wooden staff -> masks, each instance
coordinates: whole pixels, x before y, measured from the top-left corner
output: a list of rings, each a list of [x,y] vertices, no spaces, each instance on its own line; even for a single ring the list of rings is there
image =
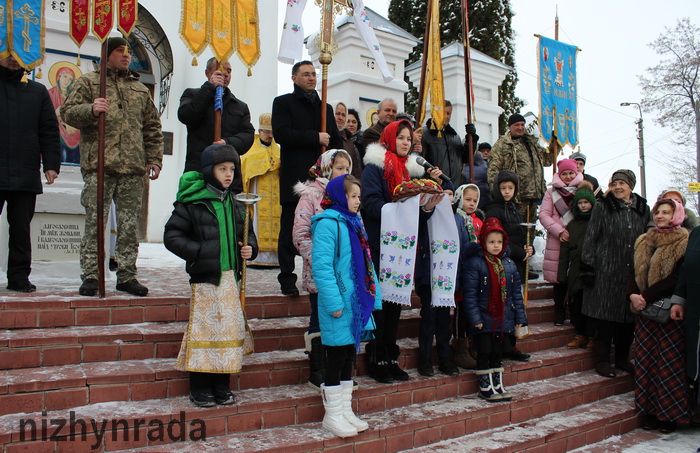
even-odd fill
[[[467,111],[467,123],[472,124],[472,111],[473,107],[472,102],[472,87],[470,63],[470,50],[468,38],[469,29],[468,14],[468,0],[463,0],[462,7],[463,42],[464,56],[465,80],[465,84]],[[474,147],[473,142],[468,134],[467,136],[469,159],[470,179],[470,183],[474,184]]]
[[[328,75],[328,66],[332,61],[332,41],[334,0],[324,0],[322,6],[322,20],[321,18],[322,27],[320,41],[320,51],[319,62],[322,66],[321,107],[320,118],[321,116],[320,132],[327,132],[327,107]],[[326,151],[326,147],[321,145],[321,154]]]
[[[98,296],[105,299],[105,246],[104,201],[104,163],[105,141],[105,122],[106,112],[100,112],[98,116],[98,145],[97,168],[97,244],[98,284]],[[99,86],[99,98],[106,98],[106,81],[108,40],[106,39],[102,42],[101,52]]]

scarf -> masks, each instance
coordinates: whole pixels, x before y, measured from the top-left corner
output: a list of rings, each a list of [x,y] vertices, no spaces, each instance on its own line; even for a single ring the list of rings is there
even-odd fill
[[[505,306],[507,294],[506,293],[506,280],[505,269],[503,265],[502,258],[508,245],[508,237],[500,222],[497,218],[492,217],[485,220],[481,232],[480,241],[483,253],[488,269],[490,285],[489,288],[487,310],[492,319],[493,328],[494,336],[497,331],[503,332]],[[490,232],[501,232],[503,237],[503,246],[501,252],[497,255],[493,255],[488,252],[486,248],[486,238]]]
[[[464,220],[469,239],[469,242],[479,242],[479,237],[481,229],[481,223],[477,218],[475,213],[467,214],[463,207],[463,199],[464,191],[468,188],[477,192],[477,206],[480,198],[480,190],[478,186],[474,184],[462,184],[455,192],[453,206],[457,207],[456,211]]]
[[[326,186],[331,178],[333,169],[332,168],[336,158],[338,156],[344,157],[350,164],[350,173],[352,173],[352,160],[347,151],[340,149],[330,149],[321,154],[314,165],[308,171],[310,177],[314,178],[323,185]]]
[[[401,201],[385,204],[382,208],[380,238],[380,268],[379,277],[383,300],[407,306],[411,306],[411,293],[413,285],[419,223],[420,195],[415,195]],[[449,201],[446,196],[435,208],[427,223],[430,242],[431,266],[431,307],[455,307],[454,295],[460,247],[459,235]]]
[[[384,157],[384,179],[387,181],[390,193],[400,184],[409,180],[410,176],[406,164],[409,155],[402,157],[397,155],[396,139],[398,132],[399,124],[406,123],[409,127],[409,131],[412,136],[413,130],[408,120],[399,120],[391,123],[385,127],[380,138],[379,142],[387,151]]]
[[[359,349],[362,333],[370,318],[374,306],[376,295],[376,287],[375,274],[366,232],[360,215],[349,211],[344,185],[345,178],[349,175],[342,175],[331,180],[327,185],[321,205],[325,209],[331,209],[339,213],[345,220],[349,228],[355,289],[352,294],[353,301],[352,308],[352,330],[355,346]]]
[[[554,174],[552,184],[553,188],[552,193],[552,201],[555,208],[559,214],[562,223],[565,227],[574,217],[570,207],[579,184],[583,181],[583,174],[578,172],[576,176],[567,186],[560,178],[559,174]]]
[[[659,227],[656,223],[655,214],[653,218],[656,230],[663,232],[674,231],[680,229],[685,219],[685,210],[682,204],[678,201],[674,199],[659,199],[655,204],[652,210],[652,213],[655,213],[660,204],[668,204],[669,200],[673,205],[674,209],[674,213],[672,219],[666,227]]]

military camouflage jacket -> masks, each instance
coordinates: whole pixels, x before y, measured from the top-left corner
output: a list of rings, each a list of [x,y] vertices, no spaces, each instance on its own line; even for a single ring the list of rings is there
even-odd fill
[[[112,71],[107,69],[106,96],[109,102],[105,122],[105,172],[109,174],[145,174],[147,164],[155,164],[162,168],[163,140],[159,116],[151,98],[148,88],[139,81],[139,75],[135,72]],[[92,108],[93,100],[99,97],[99,70],[85,74],[79,78],[60,111],[62,119],[68,124],[81,130],[80,153],[81,172],[85,174],[97,171],[98,140],[98,118],[93,115]]]
[[[500,171],[507,170],[515,172],[519,176],[518,200],[541,200],[546,190],[543,169],[552,165],[552,154],[538,143],[537,137],[525,133],[523,140],[513,140],[511,133],[508,132],[497,140],[492,149],[488,161],[488,176],[489,184],[493,186],[493,182]],[[532,158],[523,141],[527,141],[532,152]],[[497,191],[498,187],[492,187],[492,191]]]

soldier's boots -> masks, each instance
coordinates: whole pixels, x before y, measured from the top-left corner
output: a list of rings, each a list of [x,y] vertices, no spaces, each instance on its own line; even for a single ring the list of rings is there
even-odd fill
[[[117,283],[116,288],[117,290],[126,292],[133,295],[142,297],[148,295],[148,288],[141,284],[135,279],[133,279],[123,283]]]
[[[79,294],[83,296],[96,296],[98,289],[98,284],[97,279],[88,278],[84,280],[79,289]]]

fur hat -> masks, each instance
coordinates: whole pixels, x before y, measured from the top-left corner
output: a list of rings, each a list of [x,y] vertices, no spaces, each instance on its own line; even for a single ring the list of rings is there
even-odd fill
[[[576,161],[572,159],[563,159],[558,162],[557,161],[557,166],[558,174],[560,175],[565,171],[569,170],[572,171],[577,174],[578,173]]]
[[[108,39],[107,48],[107,56],[109,57],[113,51],[117,48],[121,46],[128,46],[127,40],[122,37],[111,37]]]
[[[512,114],[508,119],[508,126],[511,126],[516,123],[521,122],[525,122],[525,118],[521,114],[515,113],[517,114]]]
[[[234,175],[234,182],[240,175],[240,158],[233,146],[229,145],[214,144],[205,148],[200,157],[201,169],[205,182],[213,186],[223,190],[220,182],[214,177],[212,172],[215,165],[224,162],[233,162],[235,166]]]
[[[593,185],[588,181],[584,181],[579,184],[573,200],[573,205],[577,206],[579,200],[584,199],[588,200],[594,206],[596,202]]]
[[[625,169],[621,169],[614,172],[611,178],[612,183],[617,180],[620,180],[628,184],[632,190],[635,188],[636,182],[636,176],[632,170]]]

